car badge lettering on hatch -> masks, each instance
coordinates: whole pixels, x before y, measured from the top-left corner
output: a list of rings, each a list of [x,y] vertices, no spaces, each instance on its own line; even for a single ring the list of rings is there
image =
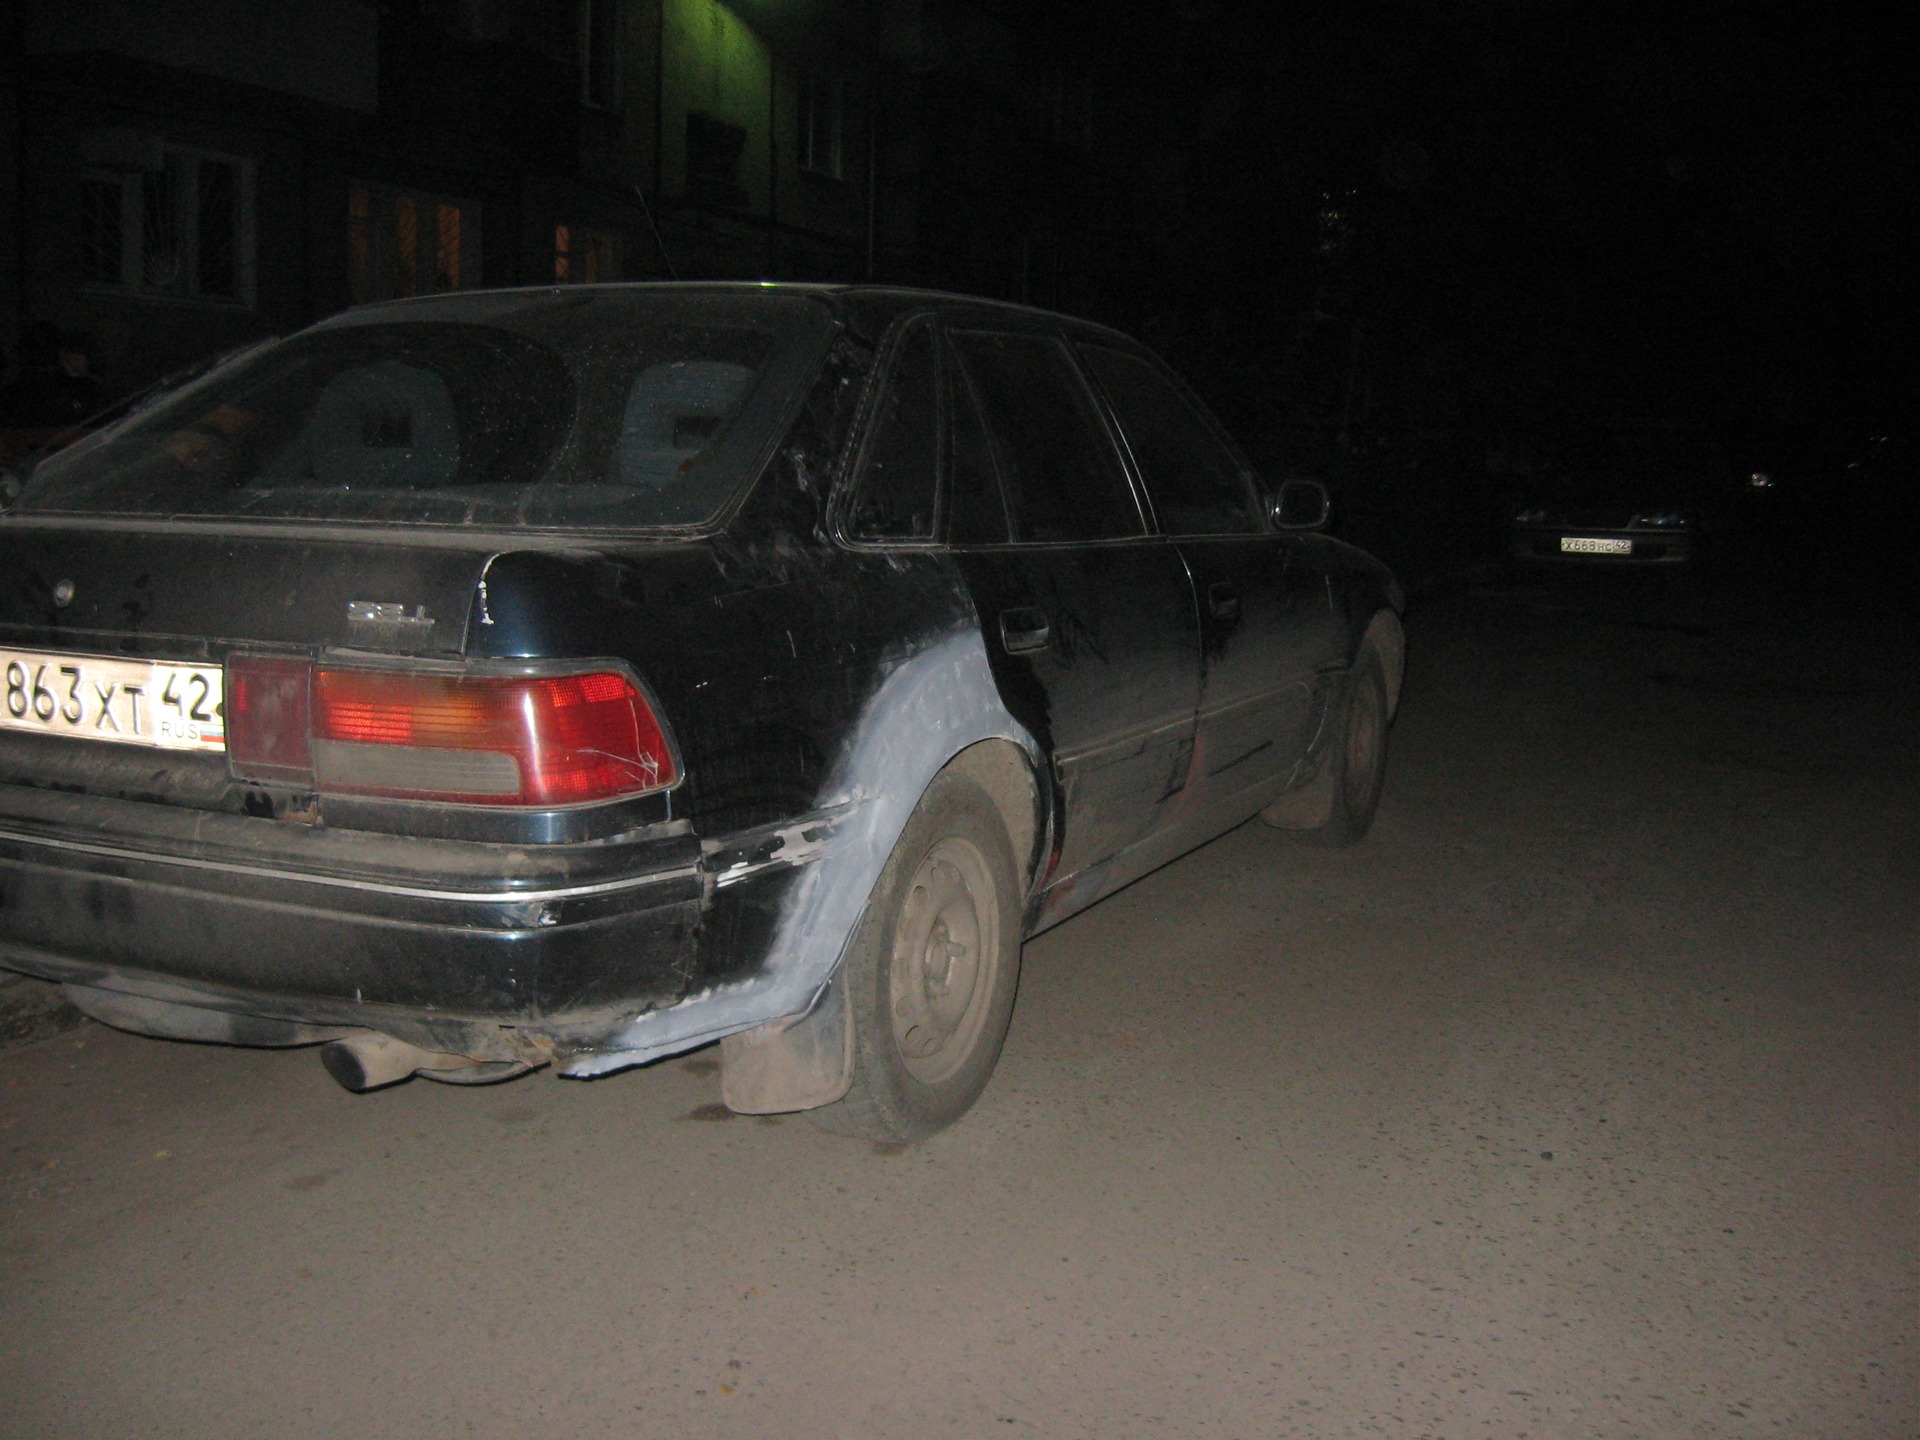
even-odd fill
[[[408,606],[393,602],[349,601],[347,605],[347,628],[349,643],[359,647],[401,654],[423,653],[434,646],[435,621],[428,616],[423,605]]]
[[[346,605],[349,625],[371,624],[386,627],[401,627],[424,629],[432,628],[436,622],[426,615],[424,605],[416,605],[411,612],[401,603],[349,600]]]

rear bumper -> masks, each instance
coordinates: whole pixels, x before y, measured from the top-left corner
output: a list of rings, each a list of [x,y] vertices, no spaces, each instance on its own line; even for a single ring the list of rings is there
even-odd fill
[[[503,1027],[562,1049],[586,1045],[641,1012],[677,1002],[718,961],[707,942],[714,889],[699,841],[682,821],[653,826],[632,837],[598,844],[517,846],[395,837],[0,785],[0,964],[44,978],[222,1012],[308,1024],[369,1026],[436,1049],[495,1050]],[[758,887],[743,884],[731,892],[746,901]]]

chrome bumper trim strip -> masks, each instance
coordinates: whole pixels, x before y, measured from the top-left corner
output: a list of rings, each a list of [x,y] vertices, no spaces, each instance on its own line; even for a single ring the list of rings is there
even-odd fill
[[[445,890],[206,859],[151,853],[101,843],[75,841],[0,828],[0,841],[105,858],[251,877],[319,885],[417,899],[486,904],[510,904],[592,897],[698,876],[701,869],[693,864],[618,879],[538,890]]]

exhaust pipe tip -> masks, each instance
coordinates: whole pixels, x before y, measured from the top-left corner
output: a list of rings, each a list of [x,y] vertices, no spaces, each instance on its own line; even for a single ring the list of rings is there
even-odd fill
[[[382,1034],[370,1032],[328,1042],[321,1050],[321,1060],[327,1072],[343,1087],[351,1092],[360,1093],[397,1083],[410,1077],[430,1055],[426,1052]]]
[[[425,1050],[380,1032],[364,1031],[327,1043],[321,1050],[321,1060],[328,1073],[349,1092],[362,1093],[401,1082],[416,1074],[448,1083],[488,1084],[526,1073],[533,1066],[525,1060],[487,1060],[475,1056]]]

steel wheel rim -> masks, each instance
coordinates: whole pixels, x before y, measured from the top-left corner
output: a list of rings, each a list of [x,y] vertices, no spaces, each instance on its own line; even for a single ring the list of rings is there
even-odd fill
[[[908,885],[895,928],[890,980],[892,1025],[896,1049],[907,1071],[923,1084],[938,1084],[954,1075],[970,1058],[982,1029],[1001,959],[997,901],[987,861],[977,846],[961,837],[947,837],[927,851]]]

